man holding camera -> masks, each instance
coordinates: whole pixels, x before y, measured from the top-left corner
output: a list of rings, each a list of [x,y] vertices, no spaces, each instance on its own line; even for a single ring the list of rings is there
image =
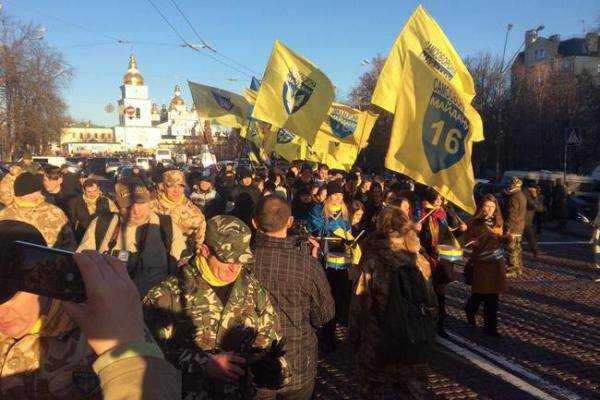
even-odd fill
[[[251,231],[242,221],[234,217],[221,215],[214,217],[207,222],[205,241],[199,247],[197,255],[174,276],[168,278],[149,292],[144,301],[146,322],[165,353],[166,359],[183,372],[183,398],[222,399],[239,399],[254,398],[256,387],[278,387],[282,385],[287,370],[281,351],[279,319],[265,290],[249,272],[253,259],[250,247]]]
[[[38,294],[20,291],[18,284],[22,266],[3,258],[0,273],[0,398],[4,400],[21,399],[104,399],[109,400],[122,399],[171,400],[180,399],[180,374],[168,364],[144,325],[139,295],[125,268],[119,261],[89,251],[73,256],[85,283],[87,299],[84,303],[71,303]],[[0,255],[8,254],[12,241],[18,240],[40,245],[46,244],[40,232],[32,225],[16,221],[0,221]],[[49,287],[37,287],[42,292]]]
[[[121,194],[123,197],[122,204],[127,206],[124,217],[117,214],[104,214],[93,220],[86,231],[78,250],[97,250],[102,253],[111,255],[119,259],[126,264],[133,280],[136,284],[142,298],[151,287],[157,284],[175,269],[185,247],[185,240],[180,230],[171,218],[161,217],[151,210],[151,203],[152,197],[148,189],[144,186],[136,186]]]

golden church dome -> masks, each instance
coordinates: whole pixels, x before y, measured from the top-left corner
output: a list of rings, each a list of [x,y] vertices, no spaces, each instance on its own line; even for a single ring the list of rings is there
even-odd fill
[[[180,89],[179,85],[176,85],[174,89],[174,93],[170,103],[170,109],[172,109],[176,107],[177,106],[182,106],[184,105],[184,101],[181,95]]]
[[[127,85],[131,85],[140,86],[144,84],[143,78],[137,68],[137,62],[135,56],[132,54],[129,59],[129,68],[123,79],[123,84]]]

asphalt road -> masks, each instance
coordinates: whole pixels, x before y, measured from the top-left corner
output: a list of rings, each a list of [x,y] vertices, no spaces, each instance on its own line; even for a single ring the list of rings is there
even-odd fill
[[[546,253],[535,261],[527,251],[524,255],[524,273],[521,278],[510,280],[508,292],[502,295],[499,316],[499,330],[503,338],[495,339],[485,336],[478,330],[472,331],[467,324],[463,308],[470,289],[462,282],[452,283],[448,293],[448,330],[451,335],[449,340],[440,339],[438,348],[425,374],[426,399],[492,399],[496,400],[557,399],[600,399],[600,282],[594,281],[600,277],[600,269],[593,268],[591,246],[581,243],[586,231],[574,225],[572,231],[564,235],[549,231],[542,236],[542,250]],[[320,360],[317,386],[319,399],[357,399],[353,355],[345,344],[339,351]],[[394,393],[390,398],[413,398],[410,393]],[[345,332],[342,328],[337,334],[345,342]],[[481,313],[478,317],[479,327],[483,324]]]

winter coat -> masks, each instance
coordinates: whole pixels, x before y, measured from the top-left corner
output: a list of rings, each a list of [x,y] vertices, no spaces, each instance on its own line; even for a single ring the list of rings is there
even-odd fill
[[[527,209],[527,198],[521,189],[514,192],[505,194],[505,198],[503,214],[505,218],[504,231],[506,234],[517,235],[522,235],[525,227],[525,220]]]
[[[401,301],[405,303],[409,309],[415,305],[422,306],[422,310],[429,310],[432,314],[432,327],[435,321],[436,299],[431,282],[431,273],[430,266],[426,258],[418,253],[419,245],[418,239],[415,234],[413,239],[407,244],[404,240],[398,241],[390,241],[386,238],[377,236],[367,240],[364,256],[359,266],[360,275],[354,286],[350,310],[349,335],[351,345],[355,352],[359,369],[363,371],[381,370],[384,366],[384,360],[388,356],[381,347],[386,333],[384,321],[390,292],[390,284],[392,277],[399,277],[404,296]],[[410,327],[414,320],[408,312],[405,324]],[[398,364],[403,364],[403,360],[397,360]],[[392,272],[397,271],[399,276]]]
[[[533,226],[534,219],[536,212],[542,212],[544,208],[543,202],[540,196],[534,197],[528,189],[524,193],[527,200],[527,205],[525,221],[525,226]]]
[[[477,243],[474,247],[468,263],[473,267],[473,275],[471,287],[473,293],[488,294],[498,294],[504,292],[507,287],[506,274],[502,249],[502,227],[488,227],[482,218],[472,218],[467,224],[468,228],[464,236],[465,243],[477,239]]]

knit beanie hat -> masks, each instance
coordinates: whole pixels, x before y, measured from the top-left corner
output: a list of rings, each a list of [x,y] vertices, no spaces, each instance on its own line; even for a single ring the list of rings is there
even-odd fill
[[[327,184],[327,196],[330,196],[336,193],[342,193],[343,195],[344,191],[343,188],[339,181],[332,181]]]
[[[42,178],[39,174],[35,174],[28,172],[24,172],[18,176],[15,180],[14,184],[14,188],[15,196],[19,197],[34,193],[42,190],[43,186]]]

